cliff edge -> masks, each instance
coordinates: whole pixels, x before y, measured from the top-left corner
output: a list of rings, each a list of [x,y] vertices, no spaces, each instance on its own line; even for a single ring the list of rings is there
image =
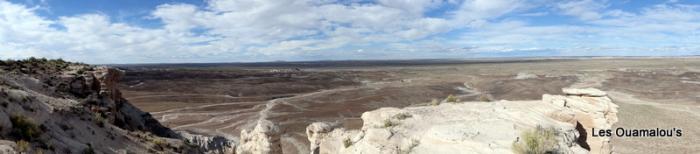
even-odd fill
[[[363,113],[361,117],[364,123],[360,130],[348,130],[331,123],[319,122],[309,125],[306,132],[309,140],[312,153],[469,153],[597,153],[612,153],[612,148],[609,137],[592,137],[590,132],[591,128],[600,129],[609,129],[617,120],[617,106],[607,97],[605,92],[595,89],[563,89],[565,96],[544,94],[542,100],[524,101],[469,102],[453,103],[445,103],[434,106],[408,107],[403,109],[393,108],[385,108]]]

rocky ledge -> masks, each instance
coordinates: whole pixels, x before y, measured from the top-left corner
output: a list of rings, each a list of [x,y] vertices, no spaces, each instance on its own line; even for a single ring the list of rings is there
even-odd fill
[[[347,130],[330,123],[318,122],[307,126],[307,133],[312,153],[466,153],[526,153],[530,152],[577,153],[611,153],[612,148],[609,137],[591,137],[591,128],[600,129],[609,129],[617,120],[617,106],[606,96],[605,92],[595,89],[564,89],[565,96],[544,94],[542,100],[526,101],[468,102],[456,103],[445,103],[435,106],[410,107],[402,109],[394,108],[382,108],[362,114],[363,126],[360,130]]]
[[[82,64],[66,62],[62,60],[52,60],[31,58],[26,60],[14,61],[0,61],[0,153],[143,153],[219,153],[227,149],[232,149],[233,145],[228,141],[221,141],[217,137],[215,142],[209,142],[202,144],[198,142],[191,143],[187,141],[210,141],[206,139],[201,140],[185,138],[166,127],[162,125],[149,114],[138,109],[122,97],[117,85],[119,78],[125,73],[118,69],[107,67],[99,67]]]

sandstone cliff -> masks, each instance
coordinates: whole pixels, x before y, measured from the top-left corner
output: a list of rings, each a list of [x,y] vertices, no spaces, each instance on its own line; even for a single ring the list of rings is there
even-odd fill
[[[60,60],[30,59],[22,61],[0,61],[0,153],[14,153],[19,152],[40,153],[155,153],[159,151],[169,153],[185,153],[202,151],[198,148],[187,144],[180,139],[178,134],[163,126],[149,114],[136,108],[122,98],[117,86],[118,79],[122,76],[123,72],[116,69],[105,67],[95,67],[83,64],[70,63]]]
[[[530,101],[465,102],[459,103],[445,103],[435,106],[410,107],[402,109],[394,108],[383,108],[362,114],[363,126],[360,130],[347,130],[328,123],[318,122],[307,126],[307,133],[312,153],[477,153],[517,153],[535,150],[542,152],[569,153],[611,153],[610,137],[592,137],[590,132],[591,128],[602,129],[609,129],[617,120],[617,106],[608,98],[604,92],[594,89],[563,89],[567,96],[544,95],[542,100]],[[532,147],[530,142],[538,142],[539,146]]]

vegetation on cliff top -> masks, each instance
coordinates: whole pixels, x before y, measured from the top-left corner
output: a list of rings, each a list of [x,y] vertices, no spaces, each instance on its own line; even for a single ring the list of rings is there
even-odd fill
[[[27,74],[31,74],[50,73],[60,72],[67,69],[70,65],[79,65],[88,66],[85,64],[68,62],[62,59],[51,59],[30,57],[26,59],[20,60],[0,60],[0,70],[11,72],[15,72]]]
[[[557,131],[553,128],[545,128],[538,126],[536,128],[522,132],[520,140],[514,143],[513,144],[513,152],[517,154],[541,154],[556,153],[558,152],[557,141],[555,137],[557,136]]]

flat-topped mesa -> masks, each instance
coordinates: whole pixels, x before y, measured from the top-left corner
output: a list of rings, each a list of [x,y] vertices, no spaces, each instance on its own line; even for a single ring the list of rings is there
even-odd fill
[[[566,96],[550,95],[544,94],[542,100],[528,101],[470,102],[460,103],[444,103],[436,106],[409,107],[404,109],[392,108],[382,108],[362,114],[363,126],[360,130],[348,130],[321,122],[311,124],[307,128],[307,133],[310,143],[311,153],[492,153],[512,153],[533,152],[523,146],[535,141],[542,142],[540,147],[536,148],[544,152],[567,153],[611,153],[610,137],[592,137],[590,132],[591,128],[600,129],[609,129],[617,120],[617,106],[606,96],[605,92],[595,89],[566,89]]]

